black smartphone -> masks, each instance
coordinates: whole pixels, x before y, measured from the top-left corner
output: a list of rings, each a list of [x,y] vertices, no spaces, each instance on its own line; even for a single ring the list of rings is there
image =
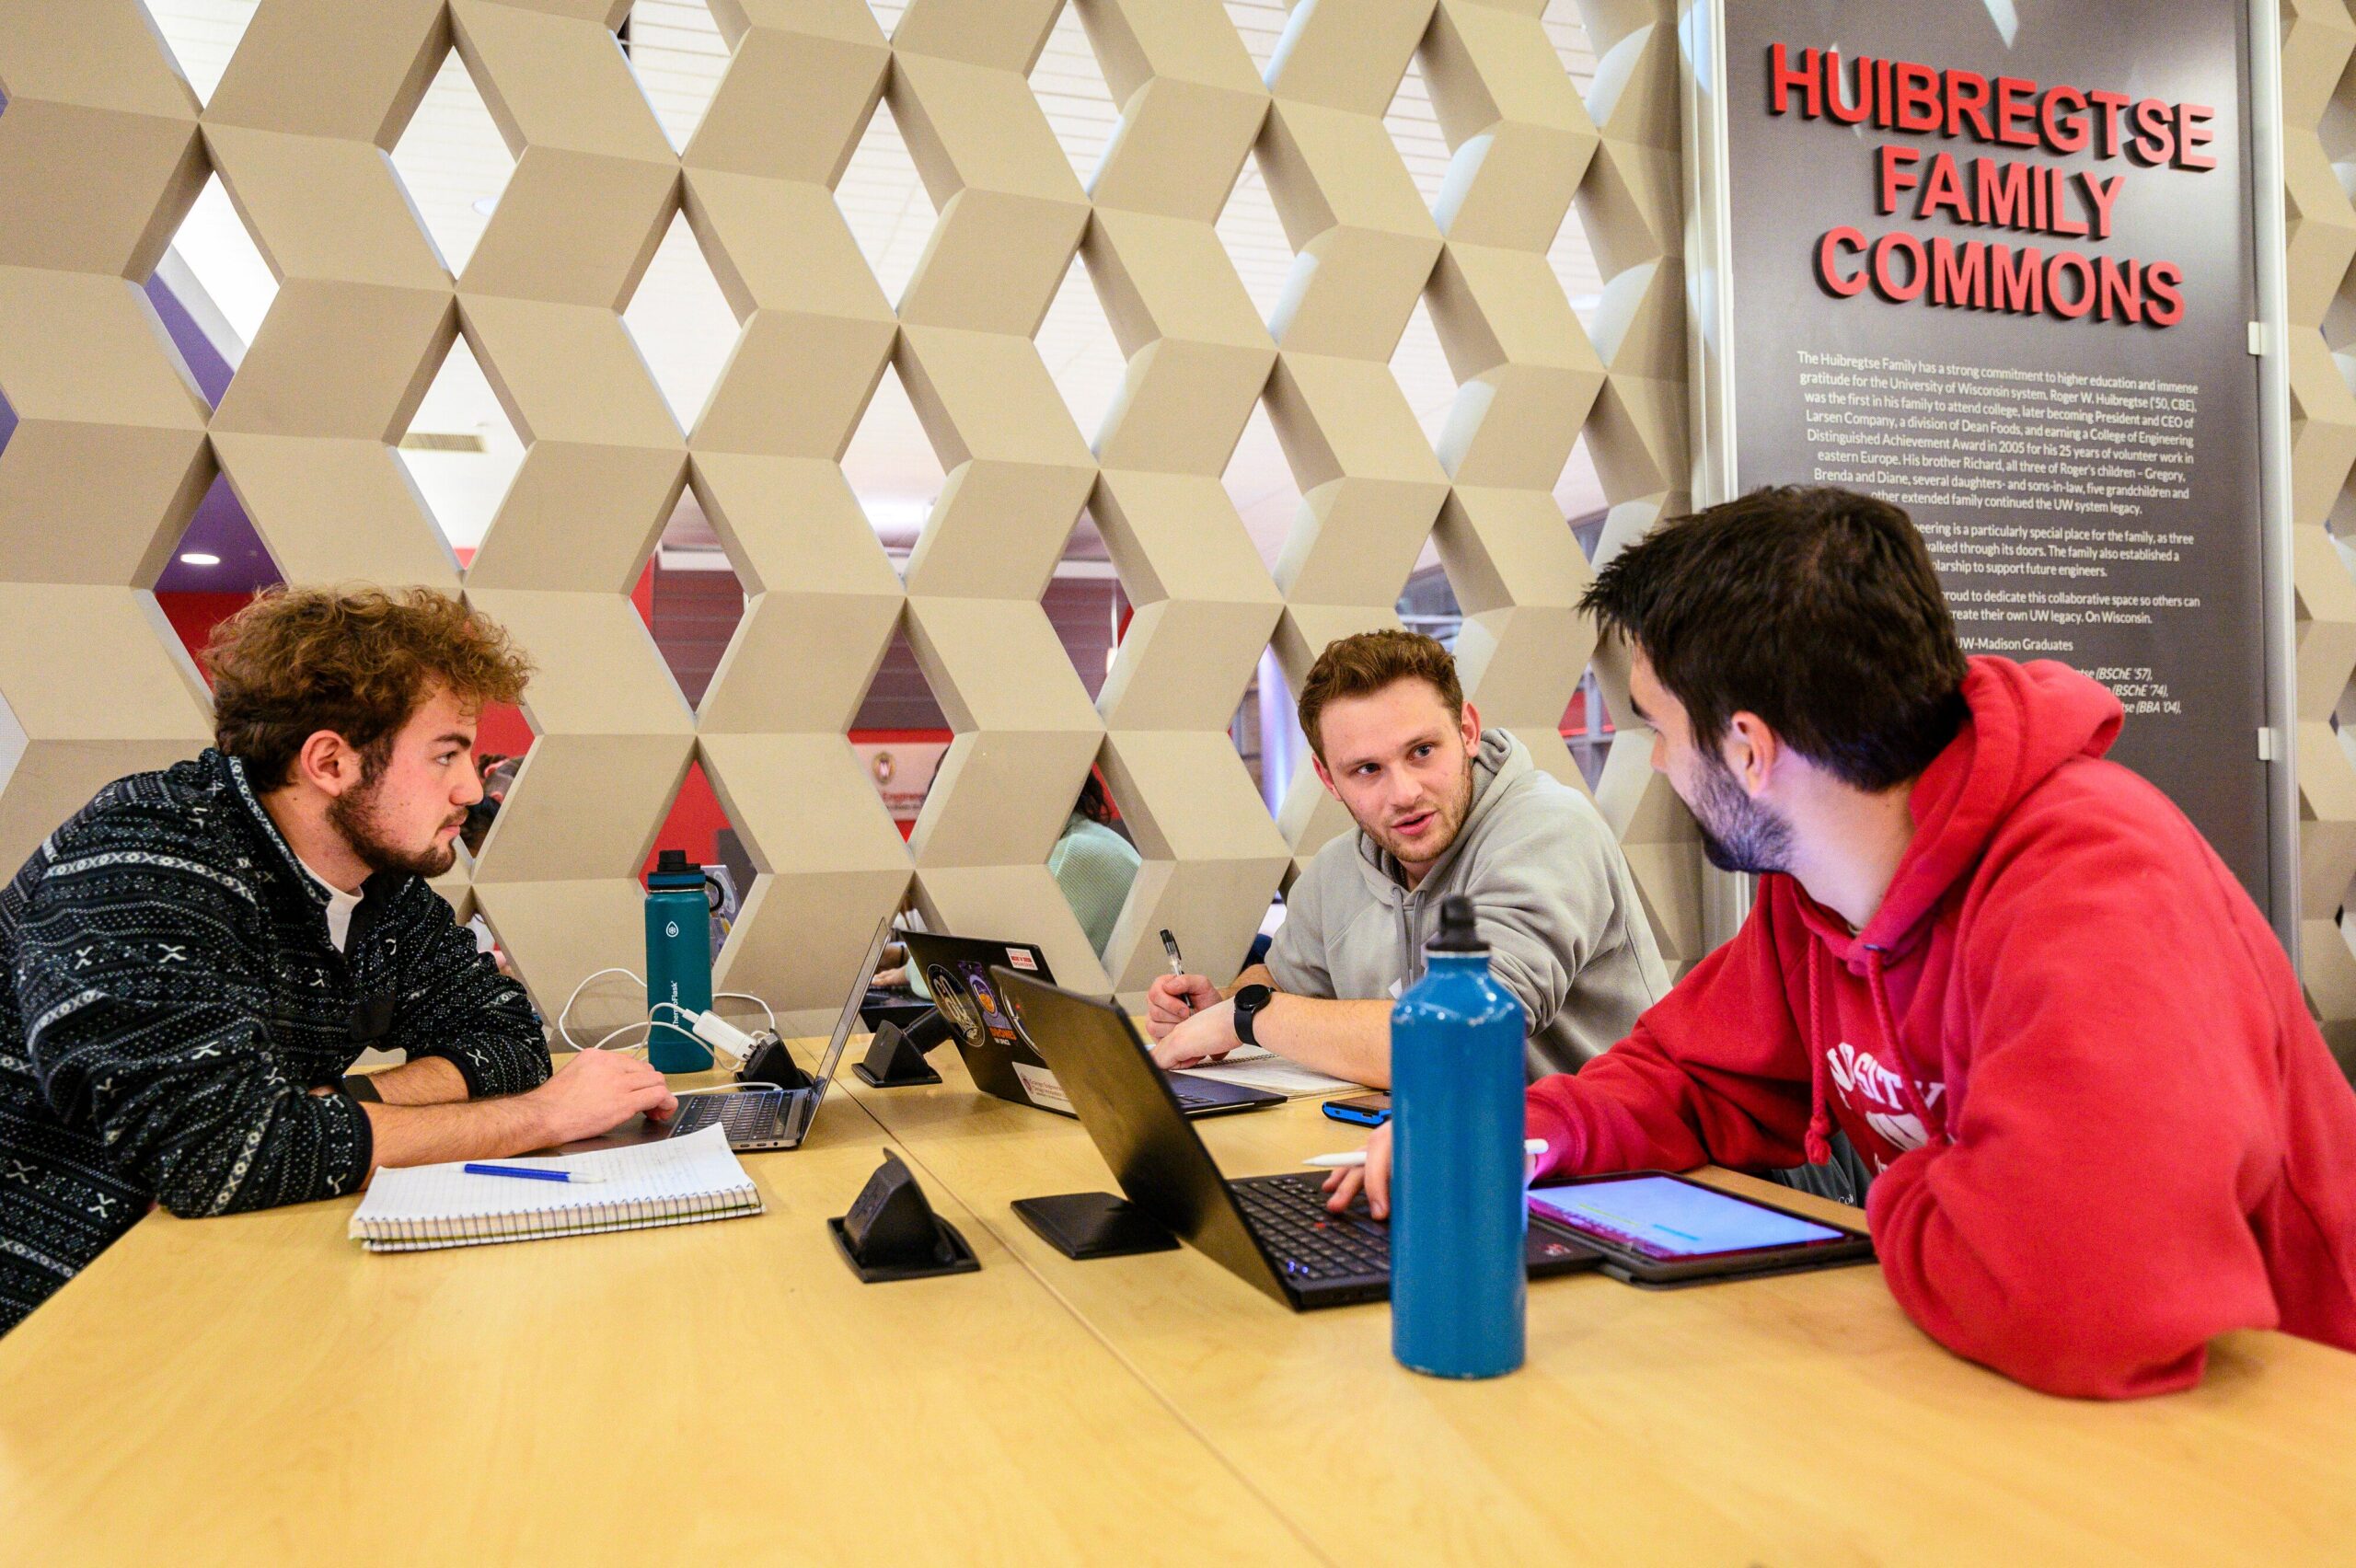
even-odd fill
[[[1326,1101],[1322,1104],[1323,1114],[1332,1119],[1364,1126],[1380,1126],[1391,1118],[1391,1097],[1383,1092]]]

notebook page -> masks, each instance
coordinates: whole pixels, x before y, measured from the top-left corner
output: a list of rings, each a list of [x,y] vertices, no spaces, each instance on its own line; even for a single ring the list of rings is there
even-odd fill
[[[558,1216],[623,1205],[741,1193],[748,1202],[756,1195],[753,1183],[728,1146],[724,1129],[716,1124],[687,1136],[561,1157],[538,1157],[495,1161],[549,1169],[564,1169],[604,1176],[602,1182],[558,1183],[465,1173],[461,1162],[379,1170],[352,1218],[351,1234],[358,1238],[369,1223],[461,1221],[495,1216],[536,1214]]]
[[[1364,1085],[1320,1073],[1257,1047],[1244,1046],[1218,1061],[1188,1066],[1180,1070],[1192,1075],[1241,1087],[1282,1094],[1290,1099],[1318,1097],[1341,1092],[1363,1092]]]

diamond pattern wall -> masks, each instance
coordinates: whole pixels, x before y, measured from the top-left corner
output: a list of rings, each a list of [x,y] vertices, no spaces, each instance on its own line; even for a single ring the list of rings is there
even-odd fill
[[[2356,1073],[2356,919],[2349,905],[2356,866],[2356,738],[2339,721],[2356,663],[2355,522],[2349,479],[2356,456],[2356,337],[2349,309],[2356,295],[2356,215],[2345,190],[2356,159],[2350,116],[2356,115],[2356,76],[2347,72],[2356,43],[2356,23],[2341,0],[2282,0],[2281,16],[2290,384],[2292,407],[2292,562],[2297,620],[2296,708],[2302,917],[2302,962],[2307,997],[2343,1066]]]
[[[1161,927],[1215,972],[1238,963],[1270,895],[1344,821],[1309,781],[1273,821],[1224,731],[1267,647],[1295,684],[1330,638],[1384,624],[1420,553],[1436,543],[1465,603],[1464,674],[1484,712],[1576,783],[1554,728],[1593,647],[1572,606],[1590,571],[1551,492],[1583,436],[1613,506],[1606,551],[1681,505],[1686,467],[1673,6],[1667,0],[1591,0],[1581,10],[1600,63],[1583,102],[1530,0],[1301,0],[1260,63],[1218,0],[1071,0],[1119,118],[1092,172],[1075,173],[1030,83],[1067,0],[913,0],[885,29],[865,0],[710,0],[729,63],[678,151],[614,39],[629,0],[263,0],[202,105],[133,0],[13,0],[0,23],[0,391],[21,421],[0,466],[0,859],[11,862],[106,778],[190,754],[206,736],[202,688],[144,591],[208,484],[224,474],[290,576],[454,586],[509,626],[542,666],[526,707],[537,741],[467,884],[544,1006],[640,949],[636,871],[691,761],[700,763],[761,870],[722,959],[722,983],[804,1012],[836,1005],[867,928],[911,889],[937,923],[1035,938],[1075,985],[1138,990],[1159,968]],[[137,286],[215,174],[280,286],[219,409],[196,394]],[[523,445],[522,464],[463,571],[393,449],[461,336]],[[684,700],[627,596],[665,520],[691,487],[750,599],[699,709]],[[455,57],[515,163],[454,277],[388,156]],[[733,346],[699,411],[675,416],[620,316],[680,218],[736,321]],[[844,735],[896,634],[905,634],[957,734],[919,821],[903,845]],[[946,478],[901,581],[839,467],[887,366],[906,391]],[[1147,864],[1101,964],[1043,864],[1091,766],[1104,768]],[[1675,959],[1699,955],[1692,830],[1628,739],[1598,790]],[[896,302],[880,285],[833,193],[883,105],[938,216]],[[1042,589],[1083,512],[1102,532],[1136,615],[1092,702],[1040,606]],[[1033,339],[1077,265],[1126,357],[1126,378],[1099,431],[1079,429]],[[1272,422],[1302,500],[1272,573],[1220,482],[1255,408]],[[1275,205],[1295,268],[1264,319],[1221,245],[1219,219],[1249,161]],[[1420,305],[1461,390],[1428,438],[1389,364]],[[1420,190],[1384,126],[1412,62],[1452,154]],[[1585,329],[1546,259],[1565,221],[1583,225],[1606,282]],[[2316,339],[2304,409],[2348,408],[2336,472],[2311,488],[2326,512],[2356,448],[2356,407]],[[2322,637],[2337,663],[2330,709],[2356,660],[2356,638]]]

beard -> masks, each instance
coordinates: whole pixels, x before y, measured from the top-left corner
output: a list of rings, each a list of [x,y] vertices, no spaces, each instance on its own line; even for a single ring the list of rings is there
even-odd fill
[[[1451,799],[1434,801],[1418,809],[1430,812],[1435,820],[1419,843],[1411,843],[1394,834],[1387,824],[1358,823],[1360,827],[1386,852],[1403,864],[1412,858],[1417,865],[1436,861],[1453,843],[1470,812],[1473,791],[1473,760],[1469,755],[1459,785]]]
[[[1703,755],[1697,797],[1686,801],[1699,826],[1704,856],[1712,865],[1724,871],[1760,874],[1787,871],[1791,836],[1790,824],[1746,793],[1722,761]]]
[[[329,802],[326,817],[355,855],[374,871],[412,875],[428,879],[448,872],[456,859],[456,843],[444,844],[438,838],[419,849],[395,843],[385,829],[380,810],[381,778],[373,778]],[[463,813],[445,825],[463,824]]]

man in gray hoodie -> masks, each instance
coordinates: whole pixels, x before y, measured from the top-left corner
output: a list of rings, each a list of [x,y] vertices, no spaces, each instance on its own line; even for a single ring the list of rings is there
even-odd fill
[[[1299,711],[1321,781],[1350,813],[1359,831],[1325,845],[1294,882],[1265,965],[1248,968],[1224,996],[1201,975],[1162,976],[1150,987],[1149,1025],[1161,1066],[1180,1067],[1253,1043],[1318,1070],[1380,1088],[1390,1084],[1389,1017],[1395,997],[1422,974],[1423,949],[1447,894],[1472,896],[1497,978],[1519,998],[1527,1014],[1526,1067],[1530,1078],[1575,1070],[1626,1035],[1639,1012],[1665,995],[1669,982],[1617,842],[1588,798],[1538,768],[1525,747],[1505,732],[1484,733],[1446,650],[1430,637],[1387,630],[1345,638],[1327,647],[1303,685]]]

